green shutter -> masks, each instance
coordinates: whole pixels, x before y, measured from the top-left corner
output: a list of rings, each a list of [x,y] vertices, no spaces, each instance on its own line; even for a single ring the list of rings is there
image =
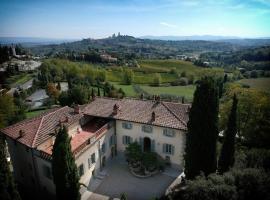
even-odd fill
[[[163,144],[163,153],[166,153],[166,144]]]
[[[172,155],[174,155],[174,149],[175,149],[173,145],[172,146]]]
[[[125,144],[125,136],[123,136],[122,139],[122,143]]]
[[[154,152],[155,152],[155,140],[151,140],[151,151]]]

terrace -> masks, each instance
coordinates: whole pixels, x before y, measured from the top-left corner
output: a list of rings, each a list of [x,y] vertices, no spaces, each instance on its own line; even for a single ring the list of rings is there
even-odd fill
[[[71,145],[72,151],[77,158],[82,152],[88,148],[99,138],[104,134],[105,134],[110,127],[109,122],[109,120],[98,118],[94,118],[88,122],[80,128],[78,126],[77,133],[72,137],[71,141]],[[52,138],[50,140],[46,141],[44,145],[39,149],[42,157],[46,158],[50,158],[52,154],[53,144],[54,142]]]

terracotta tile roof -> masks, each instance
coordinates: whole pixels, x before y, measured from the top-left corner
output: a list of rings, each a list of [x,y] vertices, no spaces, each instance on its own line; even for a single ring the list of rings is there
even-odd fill
[[[84,113],[89,115],[103,117],[110,117],[116,119],[149,124],[166,127],[185,130],[187,129],[188,114],[188,110],[189,104],[185,104],[170,102],[160,102],[148,100],[128,99],[129,98],[121,99],[97,98],[92,102],[88,106],[84,108]],[[113,109],[116,104],[118,108],[117,114],[113,114]],[[155,114],[155,120],[152,120],[152,115],[153,111]]]
[[[67,126],[79,120],[82,114],[78,114],[74,113],[74,109],[66,106],[66,107],[52,109],[36,117],[29,119],[24,120],[20,122],[0,130],[1,132],[17,141],[30,147],[36,147],[51,137],[51,134],[54,133],[55,129],[59,124],[59,121],[66,122]]]
[[[110,118],[141,123],[184,130],[187,130],[188,113],[188,109],[190,105],[170,102],[160,102],[147,100],[127,99],[96,98],[94,101],[86,105],[80,106],[81,111],[79,114],[75,113],[73,108],[65,107],[52,109],[34,118],[24,120],[20,122],[0,130],[0,132],[12,138],[21,143],[33,148],[35,148],[52,137],[55,130],[59,125],[59,121],[63,122],[68,126],[79,121],[84,114],[94,116],[106,118]],[[89,133],[94,132],[94,128],[101,128],[99,127],[84,127],[81,137],[76,142],[73,146],[77,146],[90,137]],[[117,113],[113,113],[115,105],[118,109]],[[154,113],[155,118],[153,121],[153,114]],[[96,126],[98,124],[94,123],[92,124]]]

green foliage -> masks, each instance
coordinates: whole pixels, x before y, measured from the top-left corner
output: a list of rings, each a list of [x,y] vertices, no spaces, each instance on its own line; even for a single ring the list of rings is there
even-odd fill
[[[160,86],[160,85],[162,81],[161,75],[157,73],[154,74],[153,82],[153,86]]]
[[[249,168],[246,169],[233,171],[232,173],[235,178],[235,184],[237,188],[238,196],[238,200],[250,200],[257,199],[264,200],[269,199],[270,185],[270,181],[269,174],[267,174],[263,171],[259,169]]]
[[[134,79],[134,74],[132,70],[130,69],[124,69],[123,74],[123,78],[122,83],[127,85],[131,85]]]
[[[175,200],[179,199],[184,200],[198,200],[196,199],[205,200],[237,200],[237,192],[236,188],[234,184],[234,179],[232,176],[228,175],[221,176],[214,174],[212,174],[207,177],[207,179],[204,175],[196,177],[196,179],[192,181],[187,181],[183,188],[181,185],[177,185],[169,196],[169,200]]]
[[[77,170],[77,166],[76,166],[74,157],[71,150],[71,146],[70,141],[71,139],[68,134],[66,127],[61,127],[57,134],[53,148],[52,157],[52,164],[53,180],[55,184],[56,189],[56,193],[57,199],[61,199],[80,200],[80,195],[79,188],[80,190],[79,178]]]
[[[223,173],[229,170],[229,168],[233,166],[234,162],[235,142],[235,138],[237,131],[237,105],[238,99],[237,101],[236,95],[234,95],[233,100],[233,102],[231,110],[228,121],[227,127],[224,133],[224,139],[222,147],[220,156],[218,162],[218,169],[219,173]]]
[[[19,194],[14,183],[14,181],[7,161],[6,148],[6,144],[4,139],[2,135],[0,135],[0,178],[0,199],[3,200],[19,200],[21,199]]]
[[[17,108],[12,97],[8,95],[1,95],[0,98],[0,126],[1,128],[9,125],[15,122],[16,122],[16,116]]]
[[[136,162],[141,161],[142,157],[142,153],[141,146],[136,142],[129,144],[126,148],[126,152],[125,150],[126,156],[129,162]]]
[[[157,154],[154,152],[144,152],[142,158],[142,164],[145,168],[149,170],[158,168],[158,161]]]
[[[206,77],[199,82],[194,94],[194,98],[191,109],[189,115],[188,130],[186,142],[185,169],[185,173],[188,179],[192,179],[200,173],[201,171],[207,175],[216,171],[216,144],[218,133],[218,90],[215,82],[212,78]]]
[[[220,126],[223,130],[228,120],[228,115],[226,114],[230,112],[231,99],[235,93],[238,95],[238,100],[237,115],[238,113],[237,122],[237,129],[238,135],[242,138],[241,142],[246,145],[250,147],[269,148],[270,140],[270,135],[268,134],[270,131],[270,121],[268,120],[270,116],[270,96],[269,94],[252,89],[246,88],[242,88],[241,85],[235,84],[228,84],[226,88],[225,96],[222,104],[220,110],[220,116],[221,114],[220,122]]]

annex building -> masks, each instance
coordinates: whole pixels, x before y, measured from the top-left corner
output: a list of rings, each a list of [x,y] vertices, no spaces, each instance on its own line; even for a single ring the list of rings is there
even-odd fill
[[[9,152],[14,171],[14,177],[16,181],[26,189],[30,189],[37,194],[47,193],[53,195],[55,194],[55,188],[52,177],[51,160],[52,150],[57,131],[61,125],[67,126],[69,135],[72,137],[71,142],[72,149],[81,179],[80,180],[83,184],[88,184],[102,168],[108,160],[124,152],[127,145],[132,142],[136,141],[140,144],[143,151],[152,151],[157,153],[169,162],[173,168],[183,169],[183,156],[189,109],[191,105],[172,102],[167,102],[156,100],[131,99],[127,98],[121,99],[117,99],[96,97],[89,104],[78,106],[72,108],[67,106],[59,108],[54,108],[34,118],[24,120],[20,122],[0,130],[6,137]]]

